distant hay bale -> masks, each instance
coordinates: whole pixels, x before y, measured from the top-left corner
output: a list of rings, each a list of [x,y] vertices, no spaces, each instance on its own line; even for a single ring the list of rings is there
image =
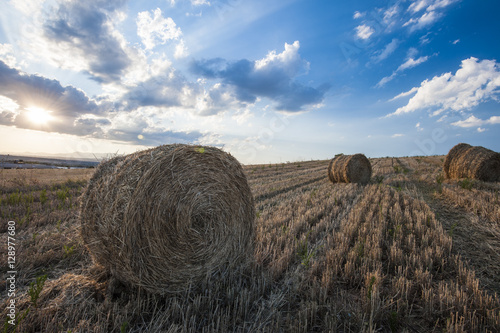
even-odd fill
[[[112,159],[99,165],[82,196],[80,217],[82,237],[94,260],[105,267],[119,281],[143,288],[151,293],[162,294],[181,291],[189,287],[190,283],[200,283],[214,274],[223,273],[247,261],[253,252],[255,210],[252,194],[241,166],[235,158],[217,148],[176,144],[167,145]]]
[[[363,154],[345,155],[341,154],[336,156],[330,161],[328,169],[328,175],[331,182],[335,183],[339,182],[348,183],[368,183],[371,177],[372,172],[372,168],[369,160]]]
[[[446,157],[443,165],[444,173],[448,179],[454,179],[467,178],[493,182],[500,181],[500,154],[486,148],[479,146],[471,146],[464,143],[459,143],[451,149]]]

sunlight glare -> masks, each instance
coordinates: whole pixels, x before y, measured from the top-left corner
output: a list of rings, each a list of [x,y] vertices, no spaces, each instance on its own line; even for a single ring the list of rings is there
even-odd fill
[[[52,111],[37,107],[30,107],[25,109],[28,111],[28,116],[30,120],[34,123],[39,124],[44,124],[53,119],[53,116],[50,114]]]

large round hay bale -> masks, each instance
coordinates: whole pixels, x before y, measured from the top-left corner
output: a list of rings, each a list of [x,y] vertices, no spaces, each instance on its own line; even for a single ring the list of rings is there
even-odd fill
[[[328,175],[331,182],[335,183],[339,182],[348,183],[368,183],[371,177],[372,171],[371,163],[365,155],[361,154],[347,155],[339,154],[330,161],[328,169]]]
[[[80,217],[82,237],[94,260],[105,267],[119,281],[142,288],[152,293],[163,294],[185,290],[191,284],[201,283],[214,274],[222,274],[247,262],[253,251],[255,210],[252,194],[241,166],[235,158],[217,148],[176,144],[167,145],[112,159],[99,165],[82,196]]]
[[[443,166],[443,168],[446,178],[452,178],[450,171],[450,167],[454,168],[455,166],[456,168],[456,163],[453,163],[453,167],[452,165],[452,161],[455,161],[464,153],[462,152],[472,147],[468,144],[464,143],[460,143],[456,145],[449,151],[449,152],[445,158]]]
[[[449,152],[445,159],[443,166],[444,172],[447,178],[452,179],[468,178],[486,181],[500,181],[500,154],[486,148],[479,146],[471,146],[464,143],[460,143],[453,147]]]

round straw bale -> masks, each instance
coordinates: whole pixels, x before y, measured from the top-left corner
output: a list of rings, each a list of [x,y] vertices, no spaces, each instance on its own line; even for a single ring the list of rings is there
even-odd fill
[[[152,293],[165,294],[184,290],[191,284],[200,283],[214,274],[221,273],[246,262],[253,252],[255,211],[253,197],[240,163],[232,156],[217,148],[176,144],[162,146],[109,160],[100,164],[82,196],[80,216],[82,237],[94,260],[105,267],[119,281],[142,288]]]
[[[485,181],[500,181],[500,154],[486,148],[479,146],[471,146],[464,143],[460,143],[451,149],[445,159],[443,167],[446,177],[450,179],[470,178]]]
[[[335,183],[339,182],[350,183],[368,183],[371,177],[372,169],[370,162],[365,155],[361,154],[347,155],[339,154],[330,161],[328,169],[328,175],[331,182]]]
[[[463,152],[471,147],[469,144],[464,143],[460,143],[456,145],[449,151],[449,152],[445,158],[443,166],[443,168],[446,178],[452,178],[450,171],[450,167],[451,168],[457,167],[455,162],[452,166],[452,161],[456,161],[459,158]]]

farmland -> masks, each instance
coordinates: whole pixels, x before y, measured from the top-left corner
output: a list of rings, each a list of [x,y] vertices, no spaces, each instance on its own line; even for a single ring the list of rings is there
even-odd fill
[[[222,276],[214,276],[210,282],[167,297],[149,295],[139,290],[124,292],[124,287],[110,279],[100,266],[94,265],[79,236],[78,198],[93,171],[84,169],[66,170],[0,170],[0,199],[2,271],[7,271],[7,220],[16,220],[16,307],[19,332],[138,332],[147,331],[178,332],[322,332],[500,332],[500,218],[500,183],[488,183],[466,179],[444,180],[442,168],[443,156],[426,157],[386,158],[370,159],[374,172],[370,184],[332,184],[327,177],[328,160],[244,166],[256,204],[256,236],[252,264]],[[7,280],[2,279],[1,298],[7,299]],[[0,311],[5,321],[8,304],[5,300]],[[8,323],[4,326],[7,333],[11,328]]]

